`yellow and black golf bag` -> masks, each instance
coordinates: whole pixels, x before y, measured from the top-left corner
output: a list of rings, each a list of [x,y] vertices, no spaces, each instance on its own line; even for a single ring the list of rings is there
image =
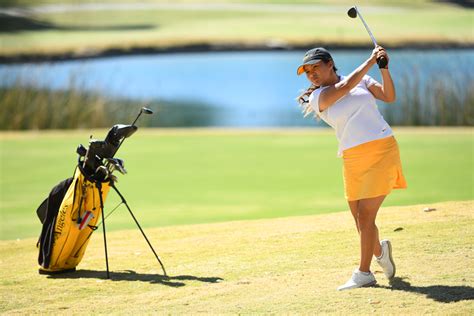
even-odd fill
[[[83,256],[92,233],[97,227],[103,208],[103,204],[110,188],[110,182],[97,182],[88,180],[79,166],[75,170],[74,177],[67,179],[56,186],[45,201],[39,207],[37,212],[43,224],[41,235],[38,244],[40,250],[38,261],[41,267],[39,272],[44,273],[62,272],[74,270],[81,260]]]
[[[61,182],[52,189],[49,195],[42,203],[37,210],[37,214],[43,226],[37,245],[39,249],[38,261],[40,274],[53,274],[74,271],[82,259],[92,234],[98,227],[100,218],[103,229],[107,275],[109,279],[109,273],[104,211],[104,203],[111,187],[119,195],[123,203],[127,208],[161,266],[166,277],[166,272],[162,263],[122,195],[115,186],[116,177],[113,173],[116,169],[123,174],[126,173],[123,160],[113,157],[125,139],[133,134],[138,129],[134,124],[142,113],[152,114],[152,111],[143,107],[132,125],[114,125],[107,135],[104,141],[96,140],[91,140],[88,149],[81,145],[76,150],[79,156],[78,163],[73,176]]]

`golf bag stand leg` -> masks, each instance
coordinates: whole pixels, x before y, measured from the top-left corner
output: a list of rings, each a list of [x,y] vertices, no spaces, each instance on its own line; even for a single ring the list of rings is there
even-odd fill
[[[104,205],[102,195],[102,189],[101,191],[102,186],[100,182],[98,181],[96,184],[99,194],[100,203],[102,220],[103,233],[104,241],[105,256],[106,264],[107,275],[107,279],[110,279],[109,267],[108,260],[107,244],[106,239],[105,217],[104,214]]]
[[[151,244],[133,213],[127,203],[124,197],[123,196],[115,186],[112,182],[111,186],[119,196],[120,197],[123,204],[125,205],[132,217],[142,234],[149,246],[156,258],[159,263],[160,264],[164,274],[164,276],[167,276],[167,274],[164,266]]]

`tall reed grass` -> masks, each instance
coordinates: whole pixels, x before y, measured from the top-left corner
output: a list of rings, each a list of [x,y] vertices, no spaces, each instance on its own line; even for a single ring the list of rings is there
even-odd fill
[[[53,129],[68,129],[102,127],[108,127],[116,123],[128,123],[141,106],[152,104],[154,109],[159,111],[159,115],[141,122],[142,126],[164,127],[183,126],[214,126],[219,125],[218,117],[222,113],[217,113],[215,109],[200,103],[189,103],[178,101],[169,102],[157,101],[147,102],[142,100],[118,99],[106,95],[100,92],[87,91],[72,79],[66,90],[52,90],[29,84],[24,84],[20,79],[12,84],[0,88],[0,130]],[[397,104],[380,107],[385,118],[391,125],[420,126],[474,126],[474,75],[466,74],[462,80],[446,77],[441,80],[432,80],[427,84],[421,84],[418,75],[402,78],[403,86],[399,91]]]
[[[124,118],[130,119],[132,113],[141,105],[139,101],[123,99],[117,100],[106,96],[98,92],[85,92],[83,88],[72,79],[67,90],[54,90],[43,88],[33,84],[26,84],[19,78],[14,84],[0,88],[0,129],[5,130],[48,129],[69,129],[99,127],[107,127]]]
[[[429,82],[423,84],[418,74],[408,75],[401,79],[403,83],[401,91],[397,91],[398,99],[397,103],[383,107],[383,113],[386,120],[393,125],[412,126],[474,126],[474,75],[466,72],[463,74],[456,74],[456,78],[451,75],[440,76],[439,79],[428,79]]]
[[[114,124],[121,123],[129,123],[135,116],[140,108],[144,106],[150,107],[157,112],[154,116],[145,118],[140,121],[140,126],[157,127],[172,127],[213,126],[218,125],[217,118],[220,112],[204,103],[184,101],[169,101],[157,100],[149,101],[110,97],[100,92],[88,91],[71,79],[68,89],[62,90],[54,90],[41,88],[37,85],[25,84],[18,79],[14,84],[8,87],[0,88],[0,130],[18,130],[69,129],[103,127],[109,127]]]

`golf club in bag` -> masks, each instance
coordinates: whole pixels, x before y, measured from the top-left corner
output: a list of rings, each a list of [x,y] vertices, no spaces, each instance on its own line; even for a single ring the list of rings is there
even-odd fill
[[[78,163],[73,176],[61,182],[52,189],[49,195],[37,209],[37,214],[43,226],[37,245],[39,249],[38,261],[40,274],[53,274],[73,271],[80,262],[84,254],[92,233],[99,227],[98,220],[102,217],[102,223],[107,275],[110,279],[108,260],[106,232],[104,210],[104,203],[111,188],[116,192],[132,217],[159,263],[165,276],[167,276],[164,266],[124,198],[115,185],[117,178],[113,173],[117,169],[122,175],[126,173],[123,160],[114,157],[124,140],[136,132],[138,128],[135,124],[142,113],[152,114],[152,110],[143,107],[132,125],[117,124],[112,127],[103,141],[91,139],[87,150],[82,144],[77,147]]]

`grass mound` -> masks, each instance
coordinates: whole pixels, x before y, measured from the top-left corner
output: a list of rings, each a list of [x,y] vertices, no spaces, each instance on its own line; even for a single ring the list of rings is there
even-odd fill
[[[285,218],[193,225],[148,229],[147,234],[164,261],[170,276],[169,280],[160,276],[160,268],[138,230],[119,231],[108,234],[111,280],[106,280],[101,233],[96,233],[77,272],[54,277],[37,274],[35,239],[0,241],[0,255],[1,261],[0,310],[4,313],[115,313],[119,314],[142,313],[264,313],[315,312],[347,314],[376,312],[386,314],[470,314],[474,309],[474,252],[474,226],[473,201],[465,201],[401,207],[387,207],[380,211],[378,221],[381,237],[392,239],[398,275],[390,285],[376,264],[372,266],[378,281],[377,287],[337,293],[336,287],[346,281],[358,261],[358,239],[350,212]],[[435,208],[431,213],[422,211],[427,206]]]

